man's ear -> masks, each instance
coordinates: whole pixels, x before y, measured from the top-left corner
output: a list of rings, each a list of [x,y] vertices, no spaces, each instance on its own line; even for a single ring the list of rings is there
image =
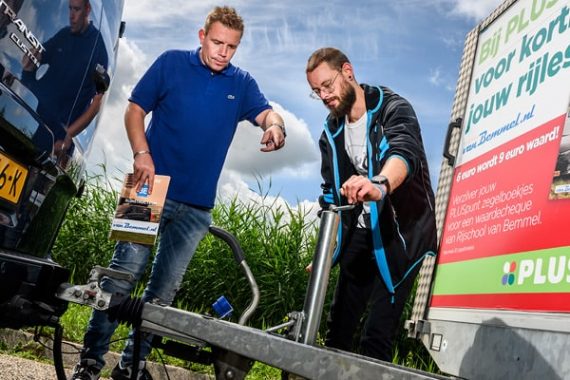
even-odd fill
[[[342,65],[341,70],[347,77],[354,77],[353,68],[351,64],[352,63],[346,62]]]
[[[202,28],[201,28],[198,33],[198,38],[199,36],[200,43],[202,43],[204,39],[206,34],[204,29]]]

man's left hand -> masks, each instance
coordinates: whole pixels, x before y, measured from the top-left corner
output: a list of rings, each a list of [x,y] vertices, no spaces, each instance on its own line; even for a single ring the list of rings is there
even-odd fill
[[[283,131],[278,125],[274,125],[269,127],[265,130],[260,143],[261,144],[266,146],[259,149],[263,152],[269,152],[277,150],[282,148],[285,144],[285,137]]]

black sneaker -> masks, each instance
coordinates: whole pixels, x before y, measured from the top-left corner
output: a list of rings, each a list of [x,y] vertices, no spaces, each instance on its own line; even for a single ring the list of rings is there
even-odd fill
[[[111,380],[131,380],[132,367],[127,366],[126,368],[122,368],[120,361],[114,368],[111,374]],[[152,377],[146,368],[146,362],[140,361],[139,367],[138,374],[136,378],[138,380],[153,380]]]
[[[100,368],[97,367],[97,362],[92,359],[82,359],[75,367],[73,373],[70,380],[98,380],[100,376]]]

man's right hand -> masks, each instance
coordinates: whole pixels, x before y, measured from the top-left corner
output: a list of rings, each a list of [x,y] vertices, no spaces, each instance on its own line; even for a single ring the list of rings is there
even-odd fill
[[[359,202],[378,201],[382,199],[384,195],[367,177],[360,175],[353,175],[344,183],[340,189],[340,193],[347,198],[347,202],[350,204],[355,204]]]
[[[22,69],[25,71],[29,72],[33,71],[37,69],[35,65],[26,53],[23,57],[22,60]],[[31,54],[35,55],[36,59],[40,62],[41,62],[42,57],[41,53],[38,53],[38,49],[34,48],[31,48],[30,51]]]
[[[149,153],[145,153],[143,154],[138,154],[134,157],[133,170],[135,183],[136,187],[136,191],[139,192],[144,184],[148,182],[148,193],[152,194],[153,185],[154,183],[155,169],[151,154]]]
[[[146,140],[144,121],[146,113],[138,104],[129,101],[125,114],[125,125],[129,141],[134,153],[133,174],[137,192],[141,190],[142,186],[148,182],[149,192],[151,195],[154,181],[155,168],[147,139]]]

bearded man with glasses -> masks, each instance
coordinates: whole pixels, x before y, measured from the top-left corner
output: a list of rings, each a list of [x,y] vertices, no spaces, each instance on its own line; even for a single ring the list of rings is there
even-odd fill
[[[422,261],[426,256],[433,255],[436,249],[436,231],[433,193],[418,120],[412,107],[406,100],[385,87],[360,84],[356,81],[352,64],[341,50],[329,47],[316,50],[308,60],[306,71],[307,79],[312,89],[310,97],[321,100],[329,112],[319,144],[322,158],[323,193],[318,200],[322,208],[352,204],[357,205],[352,211],[342,211],[333,261],[340,264],[340,272],[327,323],[326,345],[387,361],[392,360],[392,348],[403,309]],[[367,316],[363,323],[358,347],[353,347],[354,335],[365,312]]]

